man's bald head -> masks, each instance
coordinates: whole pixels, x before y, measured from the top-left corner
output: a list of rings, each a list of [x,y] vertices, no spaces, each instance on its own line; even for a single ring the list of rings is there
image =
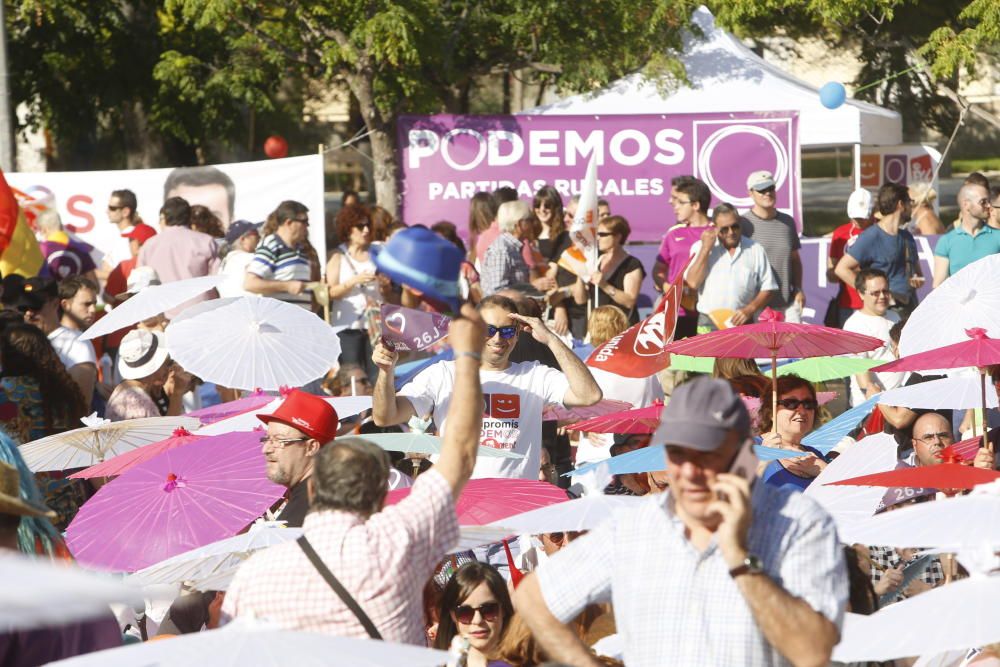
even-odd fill
[[[958,203],[964,221],[970,219],[977,221],[986,221],[989,217],[991,208],[988,189],[979,184],[973,183],[966,183],[960,190],[958,196]]]
[[[912,426],[912,442],[918,465],[925,466],[938,464],[942,462],[941,451],[955,441],[952,432],[952,426],[948,419],[936,412],[930,412],[919,416]]]

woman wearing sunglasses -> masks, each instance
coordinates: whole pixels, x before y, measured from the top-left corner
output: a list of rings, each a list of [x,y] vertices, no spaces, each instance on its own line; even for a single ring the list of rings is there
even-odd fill
[[[645,272],[641,262],[626,252],[624,246],[630,234],[630,226],[626,219],[621,216],[610,216],[600,221],[596,237],[600,254],[597,271],[586,280],[581,276],[573,287],[574,300],[579,304],[584,304],[590,301],[593,308],[605,305],[615,305],[627,313],[629,327],[639,322],[638,313],[635,307]]]
[[[762,477],[765,483],[803,491],[826,466],[827,462],[822,453],[801,443],[802,439],[814,429],[818,407],[815,388],[810,382],[794,375],[778,377],[777,386],[778,397],[777,414],[774,418],[771,413],[772,399],[770,389],[761,398],[761,429],[764,446],[807,452],[806,456],[771,461],[765,468]],[[772,433],[772,423],[776,423],[776,432]]]
[[[513,613],[513,609],[506,582],[496,569],[487,564],[474,561],[462,565],[447,583],[442,594],[439,616],[440,620],[434,644],[435,648],[448,650],[454,636],[460,636],[470,641],[466,664],[469,667],[498,667],[506,663],[491,662],[488,657],[497,649]]]

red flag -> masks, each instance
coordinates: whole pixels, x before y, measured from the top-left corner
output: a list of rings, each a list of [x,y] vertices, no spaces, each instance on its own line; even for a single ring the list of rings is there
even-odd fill
[[[645,378],[668,367],[670,363],[670,353],[664,351],[664,346],[672,341],[675,333],[682,292],[683,277],[688,264],[675,276],[654,314],[595,349],[586,361],[586,365],[626,377]]]

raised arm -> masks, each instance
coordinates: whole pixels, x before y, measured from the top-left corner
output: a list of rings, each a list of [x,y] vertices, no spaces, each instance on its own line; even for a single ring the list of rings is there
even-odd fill
[[[603,393],[583,361],[572,352],[560,339],[547,329],[540,319],[511,313],[511,317],[527,326],[535,340],[547,346],[552,352],[562,372],[566,375],[570,388],[564,399],[564,404],[568,407],[593,405],[601,400]]]
[[[375,424],[379,426],[390,426],[405,423],[416,414],[412,405],[408,399],[396,395],[394,369],[398,359],[398,353],[379,342],[373,351],[372,360],[379,370],[373,392],[373,405],[372,414]]]
[[[448,339],[455,356],[455,381],[453,391],[454,400],[450,401],[447,418],[447,429],[444,435],[440,457],[434,467],[449,482],[454,498],[458,497],[472,473],[475,465],[482,424],[482,393],[479,375],[481,353],[486,339],[484,326],[478,314],[472,306],[465,305],[461,316],[450,323]]]
[[[708,272],[708,259],[714,243],[714,239],[712,243],[696,242],[695,247],[692,247],[694,257],[685,272],[684,276],[684,280],[687,286],[695,291],[700,289]]]

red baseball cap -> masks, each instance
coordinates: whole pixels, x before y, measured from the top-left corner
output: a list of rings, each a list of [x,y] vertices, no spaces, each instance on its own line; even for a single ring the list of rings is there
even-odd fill
[[[121,233],[122,237],[139,241],[140,245],[144,244],[149,239],[156,235],[156,230],[151,226],[144,223],[138,223],[129,229]]]
[[[299,390],[293,390],[272,414],[260,414],[256,415],[258,419],[266,424],[275,421],[285,424],[299,430],[322,444],[326,444],[334,440],[339,426],[339,417],[331,404],[322,398]]]

